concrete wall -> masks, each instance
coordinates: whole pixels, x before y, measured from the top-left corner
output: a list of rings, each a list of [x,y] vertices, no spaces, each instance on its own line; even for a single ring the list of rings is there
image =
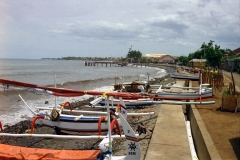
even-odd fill
[[[221,158],[214,144],[210,135],[207,130],[203,121],[195,106],[196,105],[188,105],[187,108],[187,117],[190,122],[191,126],[192,135],[195,145],[195,147],[199,160],[221,160]]]

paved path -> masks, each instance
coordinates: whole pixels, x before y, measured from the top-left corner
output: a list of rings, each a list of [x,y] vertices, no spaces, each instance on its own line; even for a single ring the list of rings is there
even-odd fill
[[[185,160],[192,159],[190,149],[184,117],[182,107],[181,105],[168,105],[164,104],[163,106],[162,104],[158,117],[150,143],[147,152],[145,159],[146,160],[157,160],[164,159],[168,160],[170,159]],[[185,81],[177,81],[177,84],[174,85],[183,86],[184,82]]]

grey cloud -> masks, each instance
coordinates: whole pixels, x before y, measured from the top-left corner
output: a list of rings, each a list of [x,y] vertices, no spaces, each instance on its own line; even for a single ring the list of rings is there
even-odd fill
[[[156,20],[138,22],[134,26],[133,24],[131,25],[119,23],[112,23],[104,21],[94,21],[96,22],[88,21],[84,21],[70,24],[62,28],[66,30],[59,31],[56,33],[64,33],[68,35],[73,36],[77,38],[87,38],[103,40],[133,40],[140,41],[145,39],[152,40],[159,40],[159,36],[160,37],[163,37],[161,39],[171,39],[175,37],[180,37],[184,36],[184,31],[188,29],[189,27],[183,23],[172,20],[162,20],[154,19]]]
[[[74,36],[77,38],[92,38],[102,40],[120,40],[133,39],[137,37],[141,32],[140,31],[137,27],[125,25],[126,24],[116,23],[112,23],[104,21],[94,21],[96,22],[88,21],[82,21],[84,22],[79,22],[72,24],[66,26],[68,27],[62,27],[66,29],[65,31],[60,31],[57,33],[65,33],[69,35]]]
[[[30,48],[36,48],[36,52],[41,52],[61,54],[72,54],[79,50],[87,52],[91,55],[95,54],[96,50],[105,54],[98,56],[106,56],[110,54],[110,50],[115,50],[117,56],[121,50],[127,49],[130,45],[134,46],[136,50],[147,52],[166,53],[172,53],[181,54],[191,52],[199,48],[203,42],[207,42],[211,39],[219,45],[233,49],[239,47],[239,35],[240,37],[238,4],[240,3],[235,0],[224,1],[218,0],[184,0],[176,1],[172,0],[166,1],[161,0],[139,1],[137,2],[124,0],[115,2],[109,1],[100,1],[90,0],[86,1],[72,0],[66,1],[62,0],[40,1],[8,0],[0,2],[0,9],[3,5],[5,10],[1,10],[0,35],[3,37],[0,42],[1,49],[8,54],[14,53],[17,54],[20,50],[26,53],[30,52]],[[108,45],[108,49],[104,50],[102,45]],[[11,50],[14,45],[15,51]],[[91,50],[92,45],[95,49]],[[42,54],[38,53],[39,57]]]
[[[159,20],[161,21],[156,21],[149,24],[152,26],[158,28],[162,28],[169,29],[177,33],[183,33],[185,29],[186,30],[189,27],[183,23],[172,20]]]

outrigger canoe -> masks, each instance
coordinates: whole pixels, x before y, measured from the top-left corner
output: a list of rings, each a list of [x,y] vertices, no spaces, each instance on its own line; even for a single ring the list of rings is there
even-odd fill
[[[31,160],[38,159],[47,160],[51,159],[64,160],[94,160],[98,159],[99,160],[109,159],[116,160],[140,160],[141,152],[140,144],[139,143],[137,137],[132,129],[126,120],[120,112],[119,117],[121,120],[126,140],[126,155],[124,156],[112,156],[112,141],[111,134],[107,137],[103,139],[101,143],[99,145],[99,150],[57,150],[49,149],[35,148],[31,148],[16,146],[8,145],[4,144],[0,144],[1,149],[0,154],[0,159],[3,160],[10,160],[14,159],[23,160]],[[5,135],[8,136],[10,135]]]
[[[74,97],[86,95],[101,96],[106,96],[111,97],[109,96],[116,97],[114,98],[120,97],[125,100],[136,100],[148,98],[154,100],[173,99],[166,96],[162,96],[157,94],[139,93],[120,92],[114,91],[107,92],[88,90],[76,90],[64,88],[59,88],[43,86],[39,86],[39,85],[22,82],[17,81],[13,81],[5,79],[0,79],[0,83],[2,83],[2,86],[5,91],[12,90],[10,89],[16,90],[16,89],[20,90],[24,90],[36,93],[43,94],[66,97]],[[187,100],[192,100],[201,99],[201,97],[199,94],[198,98],[194,97],[187,98]],[[182,100],[186,100],[186,97],[183,96],[178,99],[182,98],[180,99]]]
[[[198,81],[200,78],[199,79],[200,75],[198,74],[190,74],[176,73],[171,73],[170,76],[171,78],[180,79],[185,79],[189,80]]]
[[[213,96],[212,89],[213,88],[207,88],[206,86],[210,85],[208,84],[201,84],[197,91],[196,90],[190,89],[186,87],[182,87],[174,88],[174,86],[171,87],[175,89],[161,89],[161,86],[158,90],[157,93],[158,97],[162,98],[163,99],[180,100],[184,99],[187,100],[194,100],[210,98]]]
[[[111,96],[116,98],[120,97],[125,100],[136,100],[148,98],[152,99],[155,104],[156,99],[157,100],[172,99],[176,99],[176,96],[172,98],[165,95],[162,96],[157,94],[158,93],[153,94],[143,93],[138,93],[118,92],[114,91],[106,92],[99,91],[83,90],[76,90],[64,88],[60,88],[48,87],[40,86],[33,84],[22,82],[8,80],[4,79],[0,79],[0,84],[1,82],[3,86],[2,86],[5,91],[7,91],[11,89],[20,89],[30,91],[36,93],[52,95],[56,96],[69,97],[73,97],[86,95],[101,96],[106,96],[110,97]],[[202,99],[201,94],[192,96],[186,98],[186,96],[179,96],[178,100],[194,100],[198,99],[200,100]],[[211,97],[207,95],[208,96],[202,98],[206,98]],[[16,86],[22,86],[20,87],[14,87]]]
[[[37,108],[42,110],[44,110],[44,114],[43,111],[38,113],[34,112],[27,104],[23,98],[19,95],[19,96],[28,108],[35,116],[27,116],[25,115],[21,118],[25,118],[31,121],[32,121],[32,128],[31,132],[33,132],[34,125],[37,124],[42,125],[53,128],[55,129],[56,133],[58,133],[62,130],[76,132],[98,132],[99,134],[108,130],[106,113],[108,112],[87,111],[73,110],[72,109],[71,103],[67,102],[66,102],[62,105],[61,109],[49,108]],[[140,116],[147,116],[155,114],[154,112],[140,113],[128,113],[126,109],[126,107],[124,101],[120,98],[119,102],[118,100],[118,105],[115,109],[120,110],[124,113],[121,114],[127,119],[127,115]],[[92,116],[76,115],[62,114],[63,110],[66,105],[70,106],[70,110],[65,110],[76,114],[78,113],[99,114],[104,116]],[[111,121],[111,125],[112,129],[116,128],[116,129],[120,130],[119,125],[121,125],[119,119],[114,119]],[[110,112],[111,116],[118,116],[118,112]]]
[[[32,121],[31,131],[32,133],[34,129],[34,125],[37,124],[53,128],[55,129],[56,133],[58,133],[62,130],[76,132],[97,132],[100,134],[101,132],[105,132],[108,130],[107,117],[105,116],[88,116],[78,115],[80,116],[72,115],[62,114],[58,112],[54,107],[51,113],[52,114],[42,113],[35,113],[35,112],[31,110],[34,114],[36,116],[21,116],[31,121]],[[123,101],[119,101],[119,104],[117,108],[121,110],[124,117],[125,119],[127,116],[127,112],[126,107]],[[121,124],[120,120],[119,119],[115,119],[111,121],[111,129],[117,128],[120,133],[120,128],[119,124]],[[20,98],[24,101],[25,105],[27,103],[22,99],[21,95]]]

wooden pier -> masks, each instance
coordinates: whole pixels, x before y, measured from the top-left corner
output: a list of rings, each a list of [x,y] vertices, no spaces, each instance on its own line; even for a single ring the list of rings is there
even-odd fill
[[[121,67],[125,66],[132,67],[147,67],[145,66],[154,67],[163,67],[161,66],[167,67],[171,67],[176,68],[176,65],[172,64],[155,63],[131,63],[129,64],[125,62],[113,61],[85,61],[85,66],[102,66],[109,67],[107,66],[114,67]]]
[[[125,66],[128,64],[120,62],[108,61],[85,61],[85,66],[107,66],[105,67],[111,66],[109,67],[116,66],[121,66],[119,67],[124,66]]]

